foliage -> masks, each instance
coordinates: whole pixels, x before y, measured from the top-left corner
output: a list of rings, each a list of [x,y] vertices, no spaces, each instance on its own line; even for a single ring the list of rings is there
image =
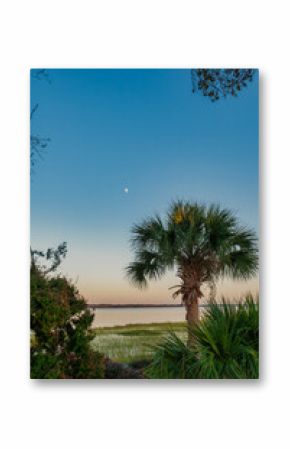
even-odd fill
[[[59,245],[56,249],[50,248],[45,252],[31,249],[31,266],[32,270],[37,268],[45,274],[51,273],[57,269],[61,263],[62,259],[66,258],[67,250],[67,244],[68,243],[64,242]],[[44,259],[46,261],[46,266],[45,264],[40,265],[40,259]],[[50,267],[47,263],[50,263]]]
[[[33,78],[40,81],[44,80],[48,82],[49,84],[51,83],[51,79],[49,71],[46,69],[31,69],[31,78]]]
[[[192,69],[191,73],[192,81],[192,89],[193,93],[198,91],[202,93],[203,96],[209,97],[212,102],[218,101],[221,98],[225,98],[228,96],[232,96],[236,97],[241,90],[247,86],[249,82],[252,82],[254,76],[257,71],[256,69]]]
[[[228,304],[224,302],[220,305],[212,303],[199,324],[189,330],[195,338],[195,347],[187,347],[179,337],[172,332],[156,347],[153,356],[153,360],[147,371],[148,376],[154,378],[188,378],[211,379],[255,379],[259,377],[259,319],[258,304],[249,295],[244,302],[236,305]]]
[[[32,332],[31,353],[31,378],[46,379],[74,378],[78,379],[103,377],[104,362],[102,356],[92,350],[90,343],[94,336],[90,328],[94,316],[88,309],[84,300],[79,294],[76,288],[64,277],[60,275],[49,276],[48,273],[54,271],[58,256],[60,257],[59,251],[52,250],[44,255],[52,262],[51,268],[44,269],[36,263],[33,257],[31,267],[31,328]],[[60,246],[60,252],[64,251],[65,246]],[[43,254],[37,251],[38,255]]]
[[[135,252],[135,260],[127,268],[127,274],[130,280],[139,287],[147,287],[148,280],[161,278],[167,270],[176,268],[177,275],[181,280],[181,285],[175,286],[178,288],[174,296],[181,293],[183,300],[202,296],[200,288],[203,283],[210,285],[221,276],[246,279],[256,273],[258,265],[258,257],[257,242],[254,232],[244,227],[240,226],[236,217],[230,210],[221,208],[217,205],[204,206],[196,203],[177,201],[172,204],[164,221],[159,215],[147,219],[132,228],[132,245]]]
[[[34,171],[36,164],[39,159],[43,159],[44,154],[47,149],[51,139],[42,137],[36,134],[31,134],[30,139],[30,154],[31,174]]]
[[[34,174],[36,164],[37,164],[38,160],[43,159],[45,153],[50,143],[51,139],[47,137],[42,137],[37,134],[31,132],[30,137],[30,158],[31,174]],[[44,81],[42,80],[46,80],[50,85],[51,81],[49,73],[47,69],[31,69],[31,80]],[[30,114],[30,120],[32,125],[32,120],[35,114],[39,107],[39,103],[35,103],[32,107]]]
[[[258,306],[251,297],[248,297],[244,304],[239,303],[236,307],[225,303],[220,308],[214,304],[210,306],[205,318],[193,332],[196,339],[196,348],[199,359],[199,369],[198,376],[201,378],[259,378],[258,365],[259,359],[258,355],[259,347],[259,319]]]
[[[146,372],[149,378],[166,379],[171,379],[180,378],[184,379],[191,378],[195,378],[197,358],[195,352],[183,342],[184,341],[172,331],[153,349],[153,355],[152,362],[147,369]]]

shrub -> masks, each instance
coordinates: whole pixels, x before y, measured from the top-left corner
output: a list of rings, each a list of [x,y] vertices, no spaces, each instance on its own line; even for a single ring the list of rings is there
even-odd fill
[[[196,350],[199,358],[198,369],[198,378],[258,378],[259,374],[259,322],[258,305],[249,296],[244,303],[233,306],[225,303],[220,307],[215,304],[210,306],[205,318],[193,331],[196,339]]]
[[[171,330],[166,337],[153,349],[153,358],[151,363],[145,371],[148,377],[160,379],[172,379],[179,378],[183,379],[196,377],[195,374],[197,361],[195,352],[187,347],[185,343]]]
[[[157,346],[153,355],[153,360],[146,373],[152,378],[178,378],[229,379],[258,378],[259,374],[259,322],[258,305],[250,295],[245,301],[234,306],[223,302],[221,306],[214,303],[210,304],[207,311],[199,324],[190,330],[193,336],[195,343],[193,347],[187,347],[182,340],[173,333],[169,334],[163,342]]]
[[[88,309],[84,300],[79,294],[76,288],[64,277],[59,275],[49,276],[48,272],[37,265],[34,261],[31,265],[31,328],[32,332],[31,347],[31,378],[48,379],[74,378],[78,379],[91,378],[101,378],[104,374],[104,365],[103,356],[91,350],[90,342],[94,336],[90,329],[93,318],[93,314]]]

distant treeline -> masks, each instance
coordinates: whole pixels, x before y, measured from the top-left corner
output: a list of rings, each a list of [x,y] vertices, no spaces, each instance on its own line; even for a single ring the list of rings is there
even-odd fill
[[[87,303],[87,307],[92,308],[90,309],[109,308],[161,308],[177,308],[184,307],[184,304],[99,304]],[[227,303],[229,307],[237,307],[238,303],[233,302],[231,305],[231,303]],[[209,307],[209,304],[199,304],[200,309],[201,308],[205,308]],[[222,303],[216,303],[217,306],[222,307],[224,303],[220,302]]]
[[[146,308],[150,307],[151,309],[152,307],[161,308],[159,307],[166,308],[170,307],[174,308],[179,307],[184,307],[183,304],[97,304],[87,303],[87,306],[94,309],[99,308]]]

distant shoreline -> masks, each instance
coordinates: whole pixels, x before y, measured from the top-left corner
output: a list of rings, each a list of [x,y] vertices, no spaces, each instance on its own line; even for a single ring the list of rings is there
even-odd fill
[[[137,308],[185,308],[184,304],[99,304],[87,303],[87,307],[94,309],[109,309],[107,308],[116,309]],[[200,308],[205,308],[209,307],[210,303],[202,303],[197,306]],[[237,306],[237,303],[228,303],[228,305],[235,307]],[[219,306],[221,306],[224,304],[220,303],[215,303]]]
[[[166,308],[170,307],[171,308],[175,308],[184,307],[184,305],[182,304],[99,304],[87,303],[87,307],[95,309],[100,308],[153,308],[151,307],[158,308]]]

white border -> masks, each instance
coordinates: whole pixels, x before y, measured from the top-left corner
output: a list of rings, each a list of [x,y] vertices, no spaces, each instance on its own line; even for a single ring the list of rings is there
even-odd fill
[[[288,434],[289,362],[288,334],[289,300],[288,284],[289,248],[289,202],[287,192],[289,173],[289,95],[288,90],[289,60],[289,27],[286,1],[277,0],[274,5],[246,0],[240,4],[228,0],[200,2],[188,1],[112,1],[100,2],[84,0],[80,3],[66,1],[29,1],[8,1],[1,8],[1,134],[1,280],[1,401],[2,447],[56,448],[60,447],[149,448],[171,448],[193,446],[219,449],[257,447],[267,444],[285,448]],[[262,358],[262,381],[174,382],[81,381],[35,382],[29,380],[28,363],[28,316],[29,192],[28,161],[29,67],[188,67],[259,67],[261,76],[261,212]]]

